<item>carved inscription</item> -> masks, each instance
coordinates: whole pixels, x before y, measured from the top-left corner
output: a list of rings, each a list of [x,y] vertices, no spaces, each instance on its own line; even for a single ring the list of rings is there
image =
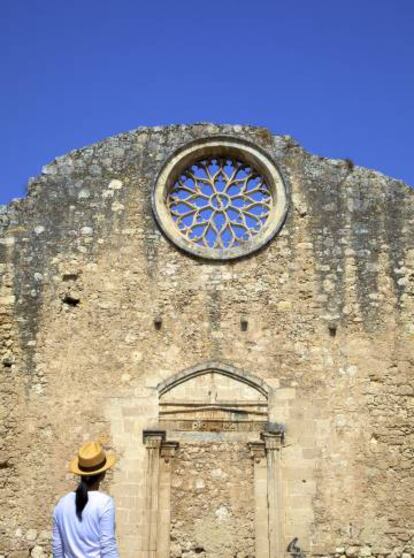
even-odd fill
[[[161,420],[160,423],[164,428],[179,431],[193,431],[216,432],[224,431],[225,432],[261,432],[264,428],[266,423],[263,421],[235,421],[213,420],[188,420],[166,421]]]

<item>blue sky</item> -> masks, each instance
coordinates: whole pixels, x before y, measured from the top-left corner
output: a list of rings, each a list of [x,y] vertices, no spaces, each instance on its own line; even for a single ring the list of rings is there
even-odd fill
[[[24,195],[27,179],[39,173],[42,165],[70,150],[138,126],[206,121],[263,125],[277,133],[293,135],[308,151],[334,158],[351,158],[358,164],[376,169],[414,185],[414,0],[282,0],[210,0],[206,1],[172,0],[1,0],[0,5],[0,204]]]

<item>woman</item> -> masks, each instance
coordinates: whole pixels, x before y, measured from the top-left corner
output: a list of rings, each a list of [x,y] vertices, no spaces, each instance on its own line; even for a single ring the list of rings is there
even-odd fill
[[[95,442],[90,442],[83,445],[80,449],[77,456],[71,461],[69,467],[71,472],[80,476],[80,483],[75,492],[71,492],[62,497],[54,509],[53,518],[53,537],[52,546],[54,558],[119,558],[115,536],[115,512],[113,498],[99,491],[99,484],[103,479],[107,470],[115,464],[115,457],[112,453],[107,455],[99,443]]]

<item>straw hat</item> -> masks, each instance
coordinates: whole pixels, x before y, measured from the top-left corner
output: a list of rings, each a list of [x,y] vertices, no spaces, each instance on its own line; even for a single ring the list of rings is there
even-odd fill
[[[83,476],[91,476],[105,471],[114,465],[116,458],[114,454],[106,454],[101,445],[97,442],[94,441],[85,443],[79,450],[78,455],[70,461],[69,468],[72,473]]]

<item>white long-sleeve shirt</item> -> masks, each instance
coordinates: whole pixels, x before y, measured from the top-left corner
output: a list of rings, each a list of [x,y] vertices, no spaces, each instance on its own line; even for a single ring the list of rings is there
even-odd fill
[[[99,491],[89,491],[88,496],[88,501],[82,513],[82,521],[76,515],[75,492],[69,493],[62,497],[54,509],[53,518],[53,538],[52,542],[53,558],[119,558],[115,536],[115,511],[113,499],[109,496]]]

